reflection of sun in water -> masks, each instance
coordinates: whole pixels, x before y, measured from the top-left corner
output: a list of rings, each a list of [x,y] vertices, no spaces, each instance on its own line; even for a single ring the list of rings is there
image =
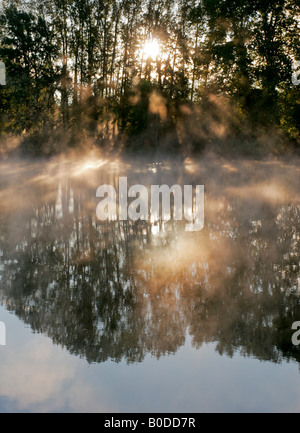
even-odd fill
[[[145,43],[144,49],[144,53],[146,56],[146,57],[154,59],[157,58],[160,52],[160,48],[159,43],[156,39],[150,39],[152,40],[147,40]]]

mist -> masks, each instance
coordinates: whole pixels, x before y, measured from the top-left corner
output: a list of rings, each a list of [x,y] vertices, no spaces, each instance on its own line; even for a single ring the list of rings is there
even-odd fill
[[[299,4],[294,0],[266,2],[170,0],[102,1],[7,1],[0,12],[0,314],[19,319],[21,328],[38,335],[50,354],[53,344],[63,365],[57,383],[70,380],[71,357],[80,359],[83,370],[93,380],[109,365],[117,371],[139,373],[144,388],[154,378],[143,370],[150,358],[169,372],[151,396],[145,390],[133,399],[145,411],[164,387],[173,403],[164,407],[178,408],[170,391],[177,382],[173,361],[196,376],[202,364],[195,368],[194,362],[209,352],[211,360],[222,359],[236,375],[234,358],[246,367],[250,361],[256,361],[253,373],[262,374],[261,360],[268,371],[276,371],[274,383],[283,397],[280,365],[294,364],[299,367],[300,353],[296,332],[300,317],[300,166],[299,82],[297,75],[299,52]],[[20,397],[20,401],[37,401],[48,395],[62,394],[44,378],[49,358],[39,353],[38,344],[28,358],[31,343],[10,347],[10,329],[7,325],[7,342],[11,355],[30,359],[27,377],[34,377],[36,364],[43,363],[39,380],[33,380],[36,399]],[[127,215],[145,214],[142,219],[121,218],[117,211],[123,196],[118,194],[120,178],[126,178],[128,188],[139,185],[137,197],[127,197],[129,210],[136,198],[134,212]],[[178,198],[188,187],[204,194],[204,226],[199,211],[197,221],[179,220],[178,215],[196,216],[197,200],[195,194],[182,210]],[[12,393],[8,394],[9,382],[15,373],[9,362],[5,369],[8,378],[0,395],[0,409],[3,396],[12,395],[17,399],[24,388],[24,377],[16,376]],[[151,203],[151,190],[163,185],[177,188],[178,195],[171,193],[166,207],[161,203]],[[112,392],[114,379],[100,397],[102,408],[117,408],[103,395]],[[194,395],[204,402],[198,382],[192,382],[187,407]],[[226,397],[232,390],[219,379],[215,392]],[[258,395],[249,388],[239,390],[244,399],[256,401]],[[82,376],[73,386],[75,394],[86,388],[87,381]],[[108,208],[114,210],[106,220],[103,216]],[[93,394],[88,389],[85,395],[93,402]],[[129,395],[133,385],[120,391]],[[64,405],[58,397],[55,407]],[[216,374],[209,364],[208,373]],[[141,201],[147,195],[148,205]]]
[[[206,342],[216,341],[221,352],[249,350],[256,356],[277,361],[279,356],[299,358],[297,350],[290,344],[288,352],[281,347],[282,332],[288,334],[290,326],[299,313],[300,280],[299,269],[299,159],[280,158],[257,161],[242,159],[230,161],[210,153],[198,158],[175,162],[167,159],[149,162],[139,158],[109,159],[93,152],[90,157],[61,156],[50,160],[6,160],[1,162],[1,295],[2,303],[37,331],[45,334],[92,362],[123,357],[129,362],[142,360],[148,350],[157,357],[170,352],[174,353],[184,344],[187,331],[197,348]],[[128,185],[141,184],[148,188],[152,185],[205,185],[205,222],[203,231],[187,234],[184,221],[150,221],[119,221],[101,222],[96,218],[97,188],[105,184],[117,186],[120,176],[128,177]],[[279,333],[278,321],[283,320],[281,305],[286,305],[289,320]],[[61,311],[67,304],[71,309],[67,323]],[[139,352],[134,356],[127,354],[125,343]],[[264,326],[263,334],[251,334],[258,327]],[[104,339],[110,341],[109,347],[103,344]],[[124,341],[127,331],[132,336]]]

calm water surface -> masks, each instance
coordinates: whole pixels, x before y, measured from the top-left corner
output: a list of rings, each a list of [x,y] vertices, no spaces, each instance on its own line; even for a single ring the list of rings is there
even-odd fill
[[[227,161],[207,155],[202,160],[177,162],[111,161],[99,158],[60,159],[46,162],[6,161],[0,163],[0,321],[5,322],[7,346],[0,346],[0,412],[70,412],[74,411],[111,412],[300,412],[300,347],[292,344],[292,324],[300,319],[300,160]],[[184,221],[122,221],[100,222],[96,216],[96,189],[103,184],[117,185],[119,176],[128,176],[128,185],[205,185],[205,227],[201,232],[186,233]]]

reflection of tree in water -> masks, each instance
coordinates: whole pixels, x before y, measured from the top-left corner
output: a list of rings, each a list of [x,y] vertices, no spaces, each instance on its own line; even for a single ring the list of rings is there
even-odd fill
[[[155,226],[144,222],[114,222],[102,224],[95,219],[94,191],[66,184],[58,193],[40,191],[35,195],[48,197],[43,202],[26,204],[17,218],[8,212],[1,220],[2,232],[0,247],[2,251],[1,283],[4,303],[35,331],[44,333],[51,337],[54,343],[64,346],[72,353],[84,357],[90,362],[102,362],[110,358],[119,362],[123,357],[129,362],[141,362],[148,352],[157,357],[177,351],[184,343],[187,331],[191,336],[195,347],[199,347],[205,342],[216,342],[218,353],[232,355],[237,351],[244,355],[279,362],[283,358],[300,360],[300,350],[291,344],[291,324],[300,319],[299,279],[300,207],[295,205],[267,206],[255,210],[246,218],[238,201],[225,195],[217,198],[222,205],[217,210],[207,208],[205,231],[192,234],[183,232],[180,224],[172,222]]]

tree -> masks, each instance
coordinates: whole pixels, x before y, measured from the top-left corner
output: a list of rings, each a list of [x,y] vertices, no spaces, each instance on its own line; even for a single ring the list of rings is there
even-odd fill
[[[32,14],[20,11],[10,6],[0,18],[2,28],[1,35],[0,56],[6,65],[7,75],[7,87],[4,93],[6,102],[4,107],[9,127],[15,132],[34,129],[54,121],[54,106],[55,94],[58,71],[56,67],[57,49],[54,43],[54,35],[46,22],[40,17],[36,19]]]

